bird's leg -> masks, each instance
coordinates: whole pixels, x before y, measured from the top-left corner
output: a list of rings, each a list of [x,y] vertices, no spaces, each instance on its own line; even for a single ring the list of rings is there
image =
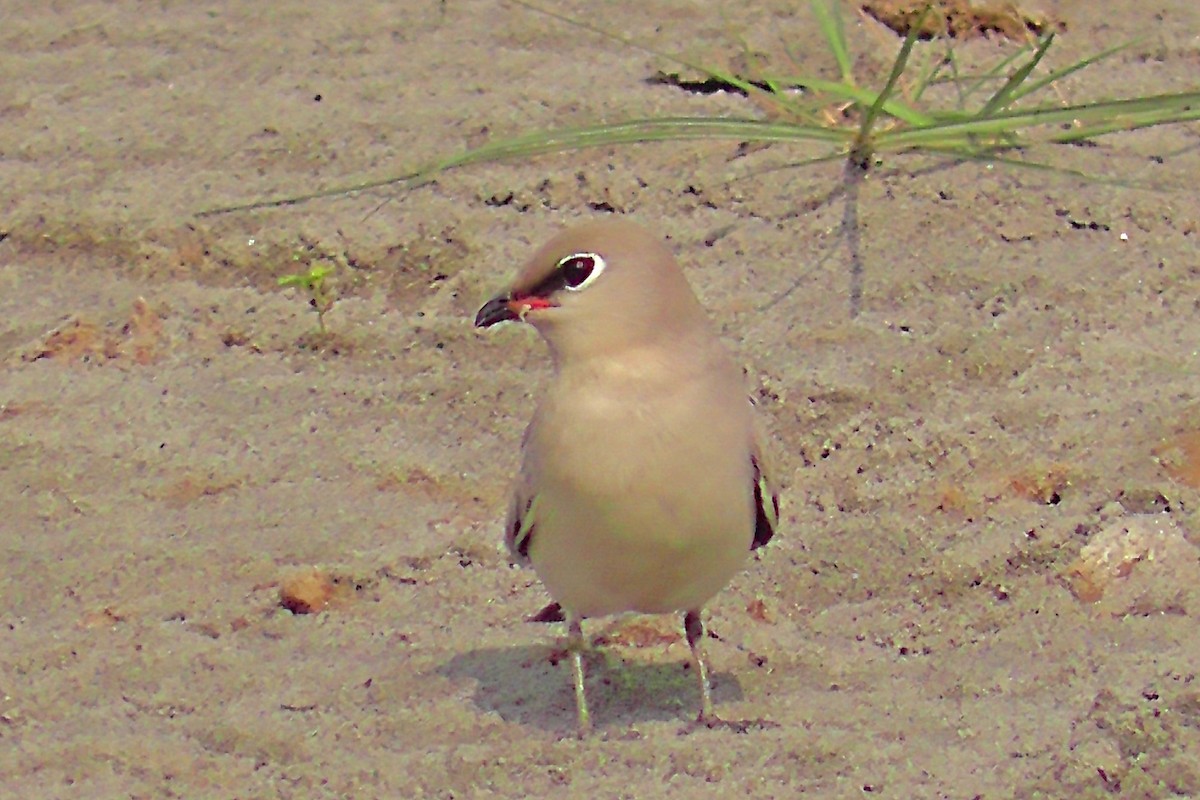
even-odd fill
[[[577,615],[568,612],[566,616],[568,628],[568,649],[571,656],[578,721],[578,735],[582,738],[588,735],[591,730],[591,722],[585,693],[583,659],[584,640],[582,630],[582,618]]]
[[[687,611],[684,616],[684,625],[685,633],[691,652],[696,672],[699,678],[701,694],[701,709],[697,721],[703,723],[713,722],[716,718],[713,711],[708,667],[704,644],[705,632],[699,609]]]

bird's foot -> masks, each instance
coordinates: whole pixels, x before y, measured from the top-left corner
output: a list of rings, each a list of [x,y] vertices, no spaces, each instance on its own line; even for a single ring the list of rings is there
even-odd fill
[[[595,730],[591,722],[590,717],[585,717],[578,720],[575,736],[578,740],[586,740],[591,738]]]
[[[559,603],[555,602],[551,602],[536,613],[526,618],[526,622],[533,623],[548,623],[561,622],[566,620],[565,613]]]
[[[720,729],[728,730],[737,734],[746,734],[752,731],[773,729],[781,727],[778,723],[762,718],[746,720],[725,720],[713,714],[702,714],[679,730],[678,735],[682,736],[689,735],[701,729],[715,730]]]

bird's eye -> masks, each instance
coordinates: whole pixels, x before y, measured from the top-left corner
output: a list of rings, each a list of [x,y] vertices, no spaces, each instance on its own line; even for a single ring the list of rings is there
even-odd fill
[[[580,253],[568,256],[559,261],[557,267],[565,288],[571,291],[581,291],[589,285],[605,270],[605,261],[599,255],[588,253]]]

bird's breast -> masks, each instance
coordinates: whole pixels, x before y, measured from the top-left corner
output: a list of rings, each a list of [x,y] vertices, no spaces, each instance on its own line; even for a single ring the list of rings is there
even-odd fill
[[[570,376],[560,376],[559,386],[547,393],[531,434],[538,464],[531,465],[548,481],[565,483],[582,496],[622,496],[638,488],[665,498],[675,494],[690,494],[708,484],[737,484],[737,492],[750,485],[751,408],[738,379],[713,381],[710,376],[684,381],[654,380],[652,376],[633,374],[622,380],[581,380],[578,388],[567,383]]]
[[[553,596],[586,615],[625,610],[650,611],[676,610],[703,602],[725,584],[748,555],[754,527],[753,477],[750,456],[750,405],[737,380],[726,383],[699,380],[650,387],[644,382],[609,382],[582,393],[569,385],[548,393],[532,427],[526,451],[527,466],[539,495],[537,529],[530,556]]]

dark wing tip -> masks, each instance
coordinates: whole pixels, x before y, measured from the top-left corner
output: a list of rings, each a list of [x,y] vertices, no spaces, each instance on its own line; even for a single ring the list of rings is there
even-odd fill
[[[779,508],[779,495],[767,485],[756,457],[751,456],[756,514],[754,536],[751,545],[752,550],[759,548],[767,544],[773,537],[778,524]]]
[[[522,498],[519,494],[514,496],[508,520],[508,526],[505,536],[505,541],[510,557],[514,563],[529,564],[529,551],[534,532],[535,526],[531,516],[535,498]]]
[[[565,614],[560,604],[556,602],[551,602],[540,610],[525,620],[530,623],[548,623],[561,622],[566,620]]]

